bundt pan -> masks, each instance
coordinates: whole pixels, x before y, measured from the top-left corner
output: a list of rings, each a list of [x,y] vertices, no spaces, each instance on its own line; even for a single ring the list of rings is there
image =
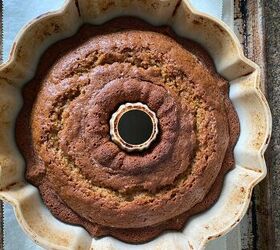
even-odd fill
[[[48,13],[39,17],[23,29],[17,37],[8,61],[0,67],[0,198],[13,205],[18,220],[23,229],[37,244],[48,249],[203,249],[208,241],[220,237],[232,229],[241,219],[247,210],[250,200],[253,187],[266,176],[266,168],[264,158],[264,152],[268,144],[271,132],[271,114],[267,103],[260,89],[260,70],[258,66],[244,57],[239,41],[226,25],[214,18],[196,11],[191,6],[187,0],[154,0],[150,1],[130,0],[119,1],[115,0],[68,0],[60,11]],[[54,217],[44,205],[36,188],[24,180],[25,163],[16,145],[14,132],[16,117],[22,105],[21,87],[34,76],[39,59],[43,52],[54,42],[73,35],[83,23],[101,24],[115,17],[125,15],[138,17],[156,26],[168,24],[179,35],[195,41],[202,45],[209,53],[213,59],[218,72],[230,82],[230,97],[240,120],[240,136],[234,150],[235,162],[234,168],[226,175],[221,194],[218,200],[210,209],[191,218],[187,223],[182,231],[166,231],[155,239],[146,243],[135,245],[122,242],[112,237],[93,238],[81,227],[63,223]]]

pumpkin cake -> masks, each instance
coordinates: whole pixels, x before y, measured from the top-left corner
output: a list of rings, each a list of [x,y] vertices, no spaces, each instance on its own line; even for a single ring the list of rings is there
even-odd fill
[[[216,71],[212,60],[205,50],[196,43],[177,36],[168,26],[156,27],[136,18],[122,17],[98,26],[83,25],[75,36],[57,42],[48,49],[41,58],[35,77],[23,87],[23,106],[18,116],[16,126],[16,135],[17,143],[26,161],[26,179],[39,188],[43,200],[54,216],[65,222],[82,226],[94,237],[111,235],[126,242],[139,243],[151,240],[165,230],[181,230],[190,216],[207,209],[216,201],[220,193],[225,174],[234,166],[233,149],[239,134],[239,121],[228,96],[229,84]],[[130,143],[123,138],[118,141],[114,136],[115,131],[122,138],[118,127],[124,114],[132,108],[151,115],[152,128],[155,129],[149,144],[141,148],[136,145],[146,142]],[[118,115],[118,124],[111,120]],[[122,113],[118,113],[123,107],[129,108]]]

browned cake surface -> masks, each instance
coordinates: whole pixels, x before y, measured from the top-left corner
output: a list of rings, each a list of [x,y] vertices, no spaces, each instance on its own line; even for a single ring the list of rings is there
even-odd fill
[[[224,175],[233,165],[233,147],[239,133],[239,125],[237,117],[228,97],[228,83],[216,73],[212,62],[207,53],[196,44],[185,39],[178,38],[168,27],[154,27],[134,18],[119,18],[100,26],[84,25],[75,36],[57,43],[49,48],[42,57],[35,77],[23,89],[24,105],[17,119],[16,130],[17,143],[26,160],[27,166],[26,179],[38,187],[46,205],[57,218],[69,223],[82,225],[94,236],[112,235],[127,242],[142,242],[152,239],[166,229],[182,229],[187,219],[191,215],[204,210],[214,203],[219,195]],[[160,134],[150,149],[140,153],[126,153],[110,140],[109,121],[113,112],[124,102],[141,102],[147,104],[156,114],[159,120]]]

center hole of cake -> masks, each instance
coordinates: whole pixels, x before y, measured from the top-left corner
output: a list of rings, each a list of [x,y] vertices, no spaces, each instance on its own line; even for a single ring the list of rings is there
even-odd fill
[[[145,112],[141,110],[133,109],[135,110],[130,110],[126,112],[120,117],[117,128],[120,136],[125,142],[134,145],[139,145],[145,143],[151,137],[153,130],[153,124],[152,120],[149,115]]]

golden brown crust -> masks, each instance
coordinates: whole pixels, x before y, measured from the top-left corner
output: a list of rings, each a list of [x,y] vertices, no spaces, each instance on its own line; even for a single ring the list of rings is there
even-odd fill
[[[27,161],[26,179],[38,186],[45,202],[55,216],[67,222],[82,225],[94,236],[111,235],[129,242],[142,242],[151,239],[166,229],[181,229],[189,216],[209,207],[218,197],[224,174],[233,166],[232,150],[239,132],[238,120],[228,97],[227,83],[215,71],[211,61],[205,52],[197,45],[182,38],[178,38],[166,27],[153,27],[139,20],[131,18],[119,18],[101,26],[85,26],[73,37],[57,43],[47,50],[42,59],[35,78],[23,88],[24,106],[18,117],[16,130],[17,142]],[[144,102],[156,113],[159,120],[160,135],[149,150],[139,153],[125,153],[109,139],[109,120],[112,114],[123,102]]]

